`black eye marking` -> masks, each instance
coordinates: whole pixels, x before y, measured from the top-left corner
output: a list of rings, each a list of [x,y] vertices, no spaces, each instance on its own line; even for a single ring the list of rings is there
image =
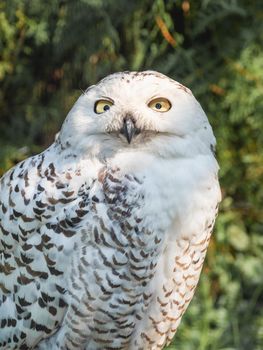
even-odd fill
[[[110,109],[110,106],[109,105],[105,105],[103,108],[105,112],[106,111]]]
[[[161,103],[156,103],[155,108],[157,109],[161,109],[162,107]]]

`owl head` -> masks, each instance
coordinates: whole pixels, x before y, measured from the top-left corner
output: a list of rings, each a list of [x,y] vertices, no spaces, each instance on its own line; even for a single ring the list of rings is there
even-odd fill
[[[121,72],[110,75],[103,79],[99,83],[88,88],[79,98],[67,116],[57,141],[65,147],[78,152],[104,156],[113,152],[131,151],[136,152],[144,150],[167,157],[173,156],[192,155],[198,153],[211,152],[215,145],[215,139],[206,115],[190,90],[181,84],[160,73],[153,71],[145,71],[141,72]]]

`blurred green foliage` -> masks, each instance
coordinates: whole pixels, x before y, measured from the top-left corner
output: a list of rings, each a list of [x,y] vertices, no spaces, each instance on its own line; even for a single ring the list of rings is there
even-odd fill
[[[51,143],[66,114],[83,89],[113,71],[155,69],[166,74],[190,87],[205,109],[214,128],[218,143],[218,157],[221,168],[220,178],[224,197],[197,293],[184,317],[176,337],[169,349],[186,350],[206,350],[263,349],[263,214],[262,210],[263,156],[263,9],[261,0],[198,0],[194,1],[156,0],[152,1],[90,0],[65,1],[53,0],[0,0],[0,174],[28,155],[38,152]]]

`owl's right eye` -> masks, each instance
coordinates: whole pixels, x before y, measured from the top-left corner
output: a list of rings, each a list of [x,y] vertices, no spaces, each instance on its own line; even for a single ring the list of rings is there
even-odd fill
[[[95,103],[94,108],[95,113],[100,114],[101,114],[109,110],[113,104],[113,102],[108,100],[99,100]]]

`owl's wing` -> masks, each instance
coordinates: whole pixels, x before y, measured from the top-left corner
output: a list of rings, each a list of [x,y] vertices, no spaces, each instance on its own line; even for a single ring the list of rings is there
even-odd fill
[[[80,209],[79,216],[86,214],[79,206],[78,198],[74,192],[70,190],[67,178],[69,174],[63,179],[57,177],[54,165],[43,153],[19,164],[8,172],[0,181],[0,326],[0,348],[7,349],[25,349],[35,346],[39,340],[48,336],[56,330],[65,312],[66,304],[64,297],[64,284],[63,275],[68,259],[69,250],[65,248],[67,242],[75,233],[75,225],[79,220],[75,210]]]

